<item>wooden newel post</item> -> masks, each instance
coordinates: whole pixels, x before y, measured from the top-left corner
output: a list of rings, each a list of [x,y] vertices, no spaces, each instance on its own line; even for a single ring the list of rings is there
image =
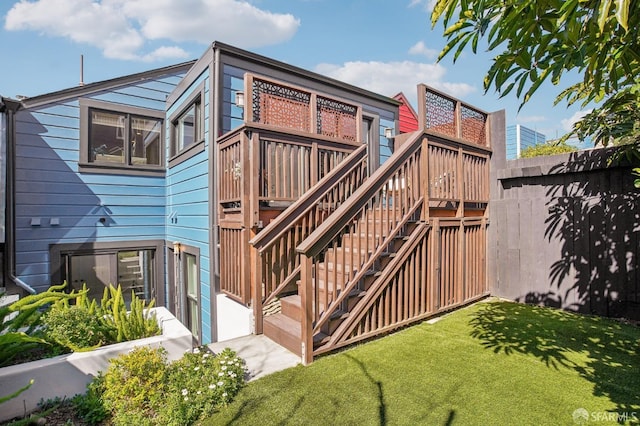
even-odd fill
[[[313,295],[312,278],[313,258],[310,258],[303,254],[300,254],[301,258],[301,281],[300,292],[302,313],[301,324],[301,355],[303,364],[308,366],[313,360]]]
[[[262,303],[263,297],[262,269],[263,255],[259,253],[257,249],[252,249],[256,254],[256,259],[254,259],[254,268],[255,274],[252,278],[253,289],[252,293],[253,301],[252,299],[254,320],[254,334],[258,335],[263,333],[263,307]]]

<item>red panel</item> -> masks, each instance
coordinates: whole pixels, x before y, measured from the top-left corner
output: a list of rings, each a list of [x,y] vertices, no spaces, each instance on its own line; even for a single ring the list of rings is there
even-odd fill
[[[418,119],[417,115],[407,99],[402,92],[393,97],[395,99],[401,102],[401,104],[399,107],[399,133],[407,133],[412,132],[418,130]]]

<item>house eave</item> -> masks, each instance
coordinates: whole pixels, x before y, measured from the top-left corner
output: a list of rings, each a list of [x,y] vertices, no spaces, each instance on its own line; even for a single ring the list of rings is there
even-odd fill
[[[146,71],[92,83],[35,96],[22,99],[21,102],[25,108],[31,108],[55,102],[63,101],[67,99],[80,97],[84,95],[98,91],[111,89],[125,85],[149,79],[157,76],[164,75],[174,72],[181,72],[189,70],[195,64],[195,60],[185,62],[181,63]]]
[[[328,85],[362,96],[396,107],[402,103],[390,97],[364,89],[336,79],[329,77],[289,64],[248,51],[217,41],[212,42],[212,49],[218,49],[224,54],[255,63],[265,65],[285,71],[316,82]]]

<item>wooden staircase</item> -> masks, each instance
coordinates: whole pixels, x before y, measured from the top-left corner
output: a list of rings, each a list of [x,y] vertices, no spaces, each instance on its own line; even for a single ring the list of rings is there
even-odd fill
[[[317,290],[317,302],[314,307],[321,313],[331,306],[344,289],[347,280],[355,275],[358,267],[369,253],[366,247],[373,247],[385,240],[389,230],[382,229],[385,223],[381,217],[393,215],[388,207],[377,207],[367,211],[363,218],[358,219],[352,231],[343,233],[338,244],[327,251],[323,261],[316,264],[314,270],[313,285]],[[314,350],[320,348],[328,342],[331,336],[351,315],[365,298],[377,279],[402,247],[409,239],[409,235],[416,229],[417,217],[407,223],[399,234],[394,236],[390,243],[345,298],[313,337]],[[281,296],[279,300],[281,307],[281,311],[264,317],[263,334],[295,353],[301,356],[301,324],[303,313],[302,302],[298,291]],[[296,284],[300,285],[299,279]]]
[[[318,180],[296,197],[288,208],[274,216],[262,212],[260,203],[281,198],[278,194],[264,193],[261,178],[264,173],[285,189],[292,183],[257,167],[257,175],[252,168],[238,179],[228,171],[242,158],[241,164],[261,164],[255,153],[270,152],[270,145],[251,151],[263,138],[254,131],[250,142],[244,132],[221,142],[221,166],[228,179],[222,183],[220,201],[223,214],[235,214],[243,220],[221,219],[221,289],[231,297],[252,308],[256,334],[264,334],[302,357],[304,364],[312,362],[314,357],[363,340],[378,336],[480,298],[487,294],[486,275],[486,253],[487,209],[489,200],[490,122],[488,114],[420,84],[418,98],[420,123],[418,131],[395,136],[393,155],[372,172],[366,146],[311,148],[310,166]],[[291,162],[283,157],[274,164],[278,170]],[[325,150],[333,160],[324,162]],[[297,177],[294,171],[283,175]]]

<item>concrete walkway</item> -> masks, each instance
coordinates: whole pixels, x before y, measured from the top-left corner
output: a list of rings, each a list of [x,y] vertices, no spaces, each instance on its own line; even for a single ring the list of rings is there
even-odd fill
[[[209,344],[208,346],[215,354],[228,347],[236,352],[238,356],[245,360],[248,373],[247,381],[251,381],[275,372],[289,368],[301,363],[301,358],[263,335],[251,335],[220,342]]]

